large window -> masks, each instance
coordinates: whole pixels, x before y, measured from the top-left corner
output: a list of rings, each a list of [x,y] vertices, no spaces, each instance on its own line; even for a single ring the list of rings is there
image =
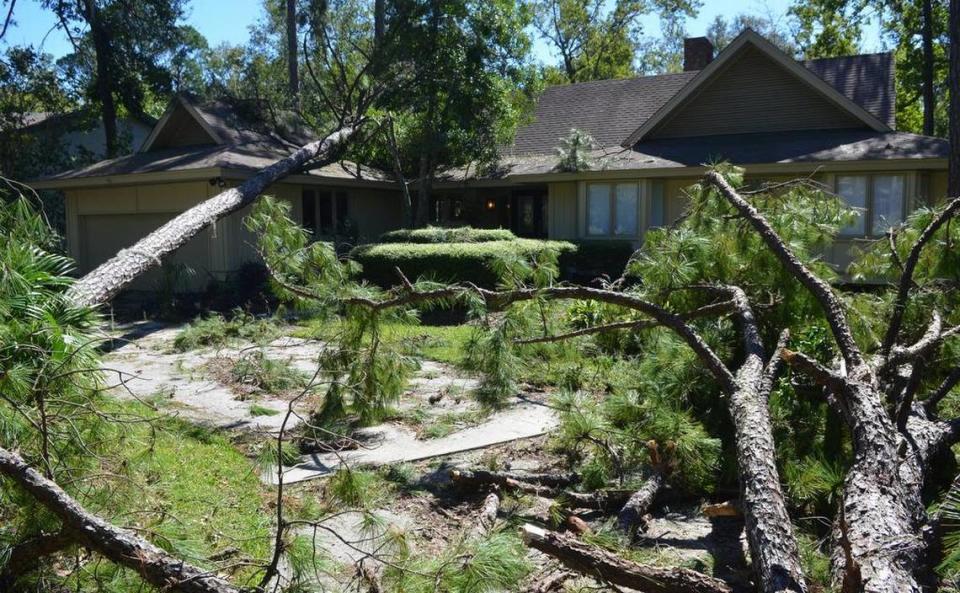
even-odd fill
[[[858,210],[857,221],[841,230],[843,235],[875,236],[883,234],[890,228],[902,222],[905,214],[905,180],[903,175],[875,174],[877,175],[841,175],[836,178],[836,193],[850,206]]]
[[[315,237],[329,235],[335,232],[334,223],[334,201],[331,192],[326,190],[319,190],[305,189],[302,193],[302,212],[303,226],[313,232]],[[346,217],[346,202],[345,193],[337,192],[337,223],[342,225],[341,217]],[[343,196],[343,205],[341,205],[341,196]]]
[[[637,183],[592,183],[587,186],[586,206],[587,220],[586,230],[588,235],[595,236],[621,236],[632,237],[638,235],[639,227],[639,192]]]

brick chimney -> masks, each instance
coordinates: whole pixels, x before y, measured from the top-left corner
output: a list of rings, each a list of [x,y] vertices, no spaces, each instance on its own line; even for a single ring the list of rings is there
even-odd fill
[[[684,38],[684,62],[683,67],[684,71],[691,71],[700,70],[706,67],[714,58],[714,48],[710,40],[706,37]]]

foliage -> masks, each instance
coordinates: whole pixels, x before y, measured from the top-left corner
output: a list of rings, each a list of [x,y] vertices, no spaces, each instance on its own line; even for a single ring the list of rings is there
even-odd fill
[[[551,251],[561,253],[573,252],[576,248],[573,244],[567,242],[526,239],[513,239],[471,243],[452,243],[432,244],[410,243],[391,243],[366,245],[355,248],[350,254],[362,267],[364,277],[381,286],[390,286],[399,283],[395,268],[399,267],[409,279],[424,277],[450,282],[471,282],[483,287],[494,287],[502,281],[502,277],[493,267],[494,263],[510,256],[533,257],[542,252]]]
[[[250,341],[260,344],[265,343],[279,336],[278,318],[259,318],[238,309],[228,318],[218,314],[199,318],[182,329],[175,338],[173,344],[175,350],[182,352],[211,347],[216,348],[226,346],[241,341]]]
[[[594,163],[594,158],[590,153],[597,147],[595,141],[588,133],[578,129],[571,129],[567,137],[561,139],[556,151],[559,161],[556,169],[561,172],[576,172],[590,170]]]
[[[615,279],[621,276],[626,269],[627,263],[635,251],[634,245],[631,241],[608,240],[599,241],[583,240],[574,242],[576,249],[561,253],[558,264],[562,278],[573,279],[586,284],[593,282],[596,278],[605,276],[610,279]]]
[[[292,366],[289,360],[278,360],[267,357],[262,350],[255,350],[235,360],[230,371],[233,381],[238,384],[248,385],[269,393],[278,393],[305,387],[308,379],[303,373]]]
[[[399,229],[385,233],[379,237],[379,243],[411,243],[424,244],[447,243],[477,243],[493,241],[509,241],[517,238],[510,230],[499,228],[495,229],[473,228],[468,226],[460,227],[445,227],[427,226],[426,228],[416,229]]]
[[[418,558],[411,555],[400,560],[399,568],[392,566],[386,568],[384,579],[392,591],[399,593],[488,593],[515,590],[532,569],[526,557],[526,549],[516,534],[497,532],[479,539],[465,539],[455,543],[436,556],[423,555]]]
[[[681,32],[684,17],[694,15],[701,3],[687,0],[621,0],[611,3],[600,0],[538,0],[532,4],[536,17],[534,24],[541,38],[551,50],[559,54],[560,66],[547,69],[547,80],[554,84],[629,77],[635,73],[637,58],[646,54],[641,19],[652,12],[658,12],[665,24],[679,25]]]

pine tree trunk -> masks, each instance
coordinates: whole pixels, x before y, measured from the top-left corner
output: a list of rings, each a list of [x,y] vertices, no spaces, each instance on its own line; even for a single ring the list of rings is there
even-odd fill
[[[263,169],[236,188],[228,189],[180,214],[130,247],[122,250],[115,256],[81,278],[69,289],[68,298],[81,305],[94,306],[105,303],[145,272],[160,264],[161,258],[176,250],[202,231],[222,218],[250,204],[274,183],[311,162],[323,163],[332,161],[342,146],[354,133],[356,126],[347,126],[336,131],[325,138],[302,147],[289,156]]]
[[[99,19],[95,2],[94,0],[85,0],[86,20],[89,26],[95,54],[96,66],[96,92],[101,108],[101,116],[104,128],[106,151],[106,157],[111,158],[117,156],[119,151],[117,125],[117,113],[115,101],[111,90],[110,81],[112,76],[111,69],[111,53],[108,35]]]
[[[932,137],[935,133],[935,111],[934,74],[933,27],[932,0],[922,0],[922,39],[923,61],[922,67],[923,93],[923,134]]]
[[[291,95],[291,101],[293,105],[298,106],[300,89],[298,61],[298,40],[296,6],[297,0],[286,0],[286,8],[285,12],[286,22],[286,32],[288,79],[289,91]]]
[[[950,94],[949,135],[950,147],[948,181],[948,193],[950,197],[960,197],[960,0],[950,0],[949,27],[949,37],[950,41],[949,54],[949,79]]]
[[[55,483],[34,470],[17,454],[0,448],[0,473],[16,483],[60,520],[69,533],[77,538],[79,542],[114,562],[135,571],[148,583],[160,590],[184,593],[239,593],[239,590],[211,572],[191,565],[178,558],[174,558],[158,547],[130,531],[118,528],[86,510]]]
[[[746,358],[736,374],[737,389],[729,396],[729,410],[734,424],[737,461],[740,480],[741,502],[752,563],[760,581],[758,590],[768,593],[790,592],[803,593],[806,589],[799,552],[775,463],[776,455],[775,445],[767,401],[771,385],[765,385],[765,370],[762,345],[752,312],[745,302],[741,307],[741,329],[747,349]]]

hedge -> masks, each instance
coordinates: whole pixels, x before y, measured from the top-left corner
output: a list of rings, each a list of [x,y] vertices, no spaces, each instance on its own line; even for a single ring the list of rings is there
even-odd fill
[[[508,241],[518,239],[513,233],[506,229],[480,229],[467,226],[450,228],[429,226],[421,229],[401,229],[388,232],[379,237],[379,243],[403,243],[426,244],[451,243],[474,243],[498,241]]]
[[[509,254],[529,256],[548,248],[556,250],[563,256],[577,249],[569,242],[526,239],[514,239],[501,241],[441,243],[430,244],[416,243],[384,243],[363,245],[352,250],[350,256],[362,265],[364,278],[377,285],[388,287],[399,283],[394,267],[399,267],[407,277],[413,280],[423,277],[440,281],[453,282],[469,281],[484,287],[494,287],[500,280],[489,264],[498,257]]]

